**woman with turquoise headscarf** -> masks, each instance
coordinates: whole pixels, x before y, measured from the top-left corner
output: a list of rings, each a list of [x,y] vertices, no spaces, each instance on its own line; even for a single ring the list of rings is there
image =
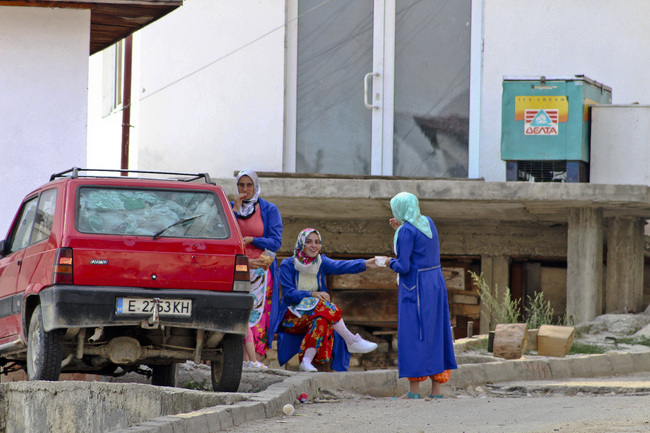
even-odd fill
[[[419,201],[414,194],[403,192],[394,196],[390,203],[394,218],[390,219],[389,224],[395,229],[394,246],[397,258],[392,258],[388,264],[391,269],[399,274],[398,301],[398,365],[399,377],[408,377],[410,390],[399,399],[420,399],[419,384],[429,378],[432,382],[432,391],[428,398],[441,398],[441,384],[446,382],[450,376],[450,370],[457,368],[453,346],[446,285],[441,269],[439,241],[436,226],[429,217],[421,215]]]

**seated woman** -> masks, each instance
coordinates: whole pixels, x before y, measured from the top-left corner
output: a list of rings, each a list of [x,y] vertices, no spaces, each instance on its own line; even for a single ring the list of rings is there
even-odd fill
[[[378,345],[351,333],[343,322],[341,310],[331,302],[326,285],[326,276],[331,275],[362,272],[368,268],[377,268],[375,259],[333,260],[321,254],[321,237],[317,230],[308,227],[299,234],[293,256],[282,261],[280,268],[280,283],[283,295],[277,315],[271,320],[270,337],[277,331],[289,334],[304,335],[299,351],[300,363],[299,371],[312,372],[319,371],[313,364],[324,365],[331,361],[335,332],[345,341],[344,350],[350,353],[367,353],[376,349]]]

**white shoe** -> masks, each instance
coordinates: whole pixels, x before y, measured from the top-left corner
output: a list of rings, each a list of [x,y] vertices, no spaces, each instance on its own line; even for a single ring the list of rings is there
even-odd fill
[[[304,360],[300,363],[299,370],[299,371],[304,372],[315,372],[319,371],[310,363],[312,362],[305,362]]]
[[[269,367],[263,363],[258,361],[255,361],[250,363],[250,367],[257,368],[267,369]]]
[[[351,353],[368,353],[375,350],[377,348],[377,344],[363,339],[357,334],[355,337],[355,341],[351,344],[346,343],[348,351]]]
[[[243,368],[246,368],[251,367],[251,362],[247,361],[243,361],[243,365],[242,363]]]

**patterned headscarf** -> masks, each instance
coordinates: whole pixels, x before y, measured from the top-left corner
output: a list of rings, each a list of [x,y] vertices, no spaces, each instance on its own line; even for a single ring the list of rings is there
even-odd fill
[[[321,263],[320,254],[313,258],[308,257],[304,252],[305,244],[307,237],[312,233],[316,233],[319,239],[322,242],[320,233],[316,229],[308,228],[301,231],[298,236],[293,255],[295,269],[301,272],[306,272],[308,273],[317,274]]]
[[[428,237],[430,240],[433,236],[429,222],[427,218],[421,215],[418,198],[413,194],[406,192],[401,192],[391,199],[390,203],[393,214],[396,219],[401,222],[407,221]],[[397,245],[398,234],[401,228],[401,226],[395,231],[394,242]]]
[[[253,182],[255,190],[254,194],[252,198],[247,200],[243,200],[239,214],[244,220],[254,214],[255,208],[255,204],[258,203],[260,193],[261,189],[258,177],[255,171],[251,170],[241,170],[237,176],[236,184],[238,184],[241,177],[248,176]],[[237,194],[239,191],[237,188]]]

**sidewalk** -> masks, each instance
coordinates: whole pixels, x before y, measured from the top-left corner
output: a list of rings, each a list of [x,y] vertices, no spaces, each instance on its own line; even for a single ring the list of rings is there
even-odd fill
[[[296,404],[298,396],[305,392],[311,400],[320,389],[341,389],[378,397],[388,397],[405,393],[408,388],[408,379],[398,379],[396,370],[377,370],[361,372],[331,373],[298,373],[283,371],[287,378],[258,393],[248,394],[238,394],[243,400],[229,405],[215,406],[181,414],[160,417],[128,428],[115,430],[111,433],[166,433],[185,432],[200,433],[217,432],[250,421],[278,416],[285,404]],[[523,359],[473,364],[461,364],[443,389],[447,392],[451,389],[514,381],[548,381],[538,383],[543,386],[551,386],[549,380],[615,376],[650,371],[650,350],[639,352],[609,352],[604,354],[577,356],[562,358],[527,356]],[[471,349],[481,342],[478,338],[460,339],[455,344],[456,353],[461,353]]]

